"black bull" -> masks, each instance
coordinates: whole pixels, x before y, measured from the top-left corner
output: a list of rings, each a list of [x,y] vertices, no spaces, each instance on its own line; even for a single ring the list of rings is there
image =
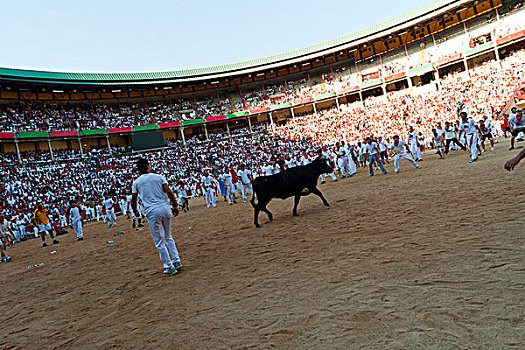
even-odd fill
[[[271,222],[273,215],[267,208],[268,203],[274,198],[287,199],[285,198],[294,197],[293,215],[297,217],[297,207],[301,196],[306,196],[312,193],[320,197],[326,207],[330,205],[329,204],[317,187],[317,182],[320,175],[325,173],[329,173],[333,171],[326,160],[319,157],[309,164],[304,166],[299,166],[284,170],[277,174],[259,177],[253,181],[253,189],[255,193],[250,202],[254,208],[254,225],[259,228],[258,217],[260,211],[266,212]],[[255,196],[257,199],[257,205],[255,202]]]

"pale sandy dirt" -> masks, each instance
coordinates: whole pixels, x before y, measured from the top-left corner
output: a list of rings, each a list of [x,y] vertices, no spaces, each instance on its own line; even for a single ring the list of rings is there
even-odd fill
[[[525,165],[510,174],[503,170],[504,161],[519,151],[507,152],[508,141],[497,144],[497,151],[484,154],[477,163],[469,165],[467,153],[455,153],[442,162],[434,155],[426,155],[420,171],[401,160],[401,174],[369,178],[363,169],[351,179],[319,186],[332,206],[326,210],[317,197],[303,198],[299,207],[300,218],[291,216],[293,199],[273,201],[268,208],[275,214],[274,222],[268,223],[265,214],[261,215],[262,229],[253,228],[251,205],[242,203],[231,207],[220,201],[217,209],[206,209],[201,200],[191,202],[192,211],[174,220],[172,229],[186,268],[180,275],[169,277],[161,275],[162,267],[148,230],[132,231],[129,221],[120,218],[117,230],[98,224],[86,226],[85,241],[77,242],[72,233],[61,237],[60,245],[41,248],[38,239],[21,243],[9,251],[14,261],[0,265],[1,280],[0,349],[417,349],[525,349],[525,250],[524,245]],[[126,235],[113,237],[112,233],[125,228]],[[29,269],[27,265],[45,262],[45,266]],[[392,164],[386,167],[393,174]]]

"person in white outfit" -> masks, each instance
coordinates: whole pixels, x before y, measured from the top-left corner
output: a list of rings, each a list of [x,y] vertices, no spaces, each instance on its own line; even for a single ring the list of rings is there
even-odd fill
[[[202,186],[204,190],[207,207],[210,208],[210,205],[213,205],[213,207],[216,207],[216,201],[217,201],[215,189],[215,183],[214,185],[215,179],[208,173],[207,169],[206,171],[205,169],[204,174],[201,178]]]
[[[471,155],[471,160],[468,162],[471,163],[477,161],[478,157],[478,140],[479,128],[476,122],[472,118],[468,118],[467,112],[461,112],[460,115],[462,122],[460,126],[461,128],[461,133],[465,133],[467,147],[470,151]]]
[[[137,161],[136,165],[141,176],[132,183],[132,208],[138,218],[139,214],[137,209],[138,195],[142,199],[144,210],[155,246],[159,252],[160,258],[163,263],[165,275],[174,275],[178,273],[182,267],[178,251],[174,240],[171,234],[171,222],[173,217],[179,215],[178,204],[173,193],[169,187],[166,178],[163,176],[153,173],[148,161],[142,158]]]
[[[69,218],[69,223],[75,232],[77,236],[77,241],[82,241],[83,239],[83,222],[80,211],[78,205],[75,200],[70,203]]]
[[[418,133],[414,130],[413,126],[410,126],[409,131],[409,139],[410,151],[415,159],[417,161],[423,160],[422,159],[421,150],[419,146],[418,139]]]
[[[389,145],[389,148],[392,152],[394,159],[394,167],[395,173],[399,173],[399,164],[400,158],[404,158],[417,168],[419,169],[420,167],[416,161],[406,153],[409,151],[408,145],[404,141],[400,140],[399,136],[397,135],[393,137],[393,143]]]
[[[242,188],[241,194],[242,196],[243,202],[247,202],[247,194],[249,190],[253,197],[255,195],[254,194],[251,182],[253,181],[252,173],[248,168],[247,170],[245,165],[241,165],[241,170],[238,171],[237,175],[240,180],[240,181]]]
[[[114,205],[115,203],[111,197],[107,194],[105,199],[102,203],[106,211],[106,218],[108,221],[108,228],[111,228],[113,221],[115,226],[117,225],[116,216],[114,210]]]

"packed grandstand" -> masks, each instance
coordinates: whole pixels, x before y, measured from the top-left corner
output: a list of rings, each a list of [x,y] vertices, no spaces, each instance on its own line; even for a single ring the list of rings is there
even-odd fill
[[[140,74],[87,74],[42,72],[0,67],[0,145],[2,174],[0,206],[11,221],[29,228],[31,215],[38,201],[46,203],[60,225],[60,218],[71,200],[80,200],[89,219],[95,219],[105,194],[109,193],[120,202],[128,195],[134,175],[130,164],[140,156],[148,158],[154,169],[164,175],[181,196],[196,198],[204,195],[202,177],[205,170],[215,173],[218,180],[225,169],[250,168],[254,176],[264,175],[268,167],[281,168],[292,158],[296,164],[302,164],[338,142],[344,141],[354,147],[368,137],[381,137],[388,142],[395,134],[406,140],[411,126],[421,136],[421,149],[432,148],[432,129],[447,122],[455,123],[458,119],[458,107],[477,120],[489,120],[496,135],[504,135],[511,106],[522,104],[525,54],[525,16],[518,1],[437,1],[426,7],[363,32],[305,50],[241,64],[193,71]],[[139,151],[133,135],[161,131],[164,147]]]

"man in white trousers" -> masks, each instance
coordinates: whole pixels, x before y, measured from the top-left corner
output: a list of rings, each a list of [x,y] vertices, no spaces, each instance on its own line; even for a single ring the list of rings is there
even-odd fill
[[[479,128],[476,122],[472,118],[468,118],[467,112],[460,112],[460,116],[463,122],[460,124],[461,132],[465,134],[466,138],[466,146],[470,150],[471,156],[471,160],[468,162],[471,163],[477,161],[478,157],[478,140]]]
[[[217,200],[215,194],[215,188],[214,190],[215,185],[214,183],[215,181],[213,177],[209,175],[208,171],[206,170],[205,169],[204,174],[201,178],[202,186],[204,190],[207,207],[210,208],[210,205],[213,205],[213,207],[216,207],[216,202]]]
[[[415,159],[417,161],[423,160],[422,159],[421,150],[419,146],[418,137],[418,133],[414,130],[413,126],[409,126],[409,139],[410,151]]]
[[[82,241],[83,239],[83,223],[80,211],[78,205],[76,201],[71,201],[70,205],[69,216],[69,222],[71,226],[75,232],[77,236],[77,241]]]
[[[116,217],[114,210],[114,206],[115,202],[113,200],[109,195],[110,194],[106,194],[106,198],[102,203],[106,211],[106,217],[108,224],[108,228],[112,228],[112,224],[114,221],[114,226],[118,225],[117,224]]]
[[[253,181],[252,172],[246,168],[245,164],[241,165],[241,170],[238,171],[237,175],[239,178],[241,183],[242,189],[241,193],[243,201],[244,202],[246,203],[247,199],[247,194],[249,190],[253,197],[254,194],[251,182]]]
[[[392,151],[394,159],[394,165],[395,173],[399,173],[399,164],[400,158],[404,158],[417,168],[419,169],[420,167],[417,162],[408,155],[406,151],[409,151],[408,146],[404,141],[400,140],[399,136],[395,135],[393,138],[393,143],[388,146]]]
[[[139,214],[137,208],[138,195],[142,200],[145,213],[150,229],[153,240],[164,266],[163,275],[176,275],[182,266],[176,245],[171,235],[171,225],[172,217],[179,214],[177,202],[173,193],[169,187],[166,178],[163,176],[153,173],[148,161],[142,158],[137,161],[136,165],[141,176],[132,183],[132,207],[135,214],[138,218]]]

